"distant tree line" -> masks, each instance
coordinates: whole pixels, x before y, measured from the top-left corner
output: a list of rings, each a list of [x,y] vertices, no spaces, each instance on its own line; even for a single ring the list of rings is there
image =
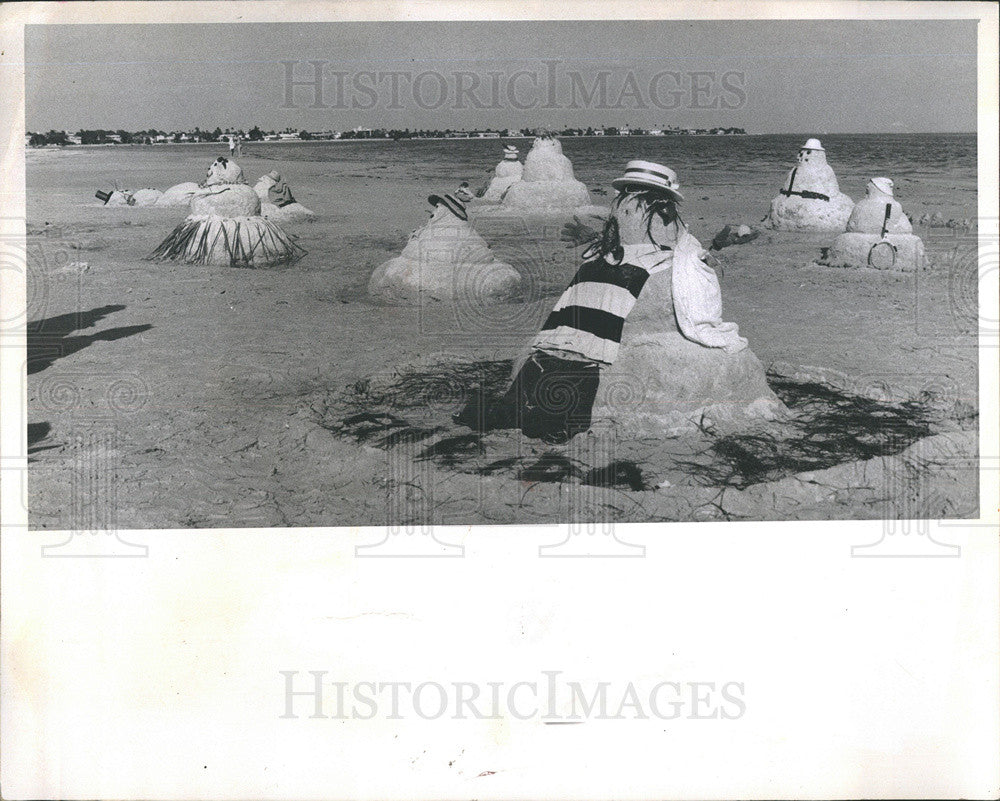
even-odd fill
[[[421,138],[452,138],[518,136],[530,137],[539,134],[543,129],[525,128],[514,130],[481,129],[476,131],[449,129],[406,129],[362,128],[340,132],[311,132],[287,127],[283,132],[265,131],[256,125],[248,131],[216,128],[210,132],[196,127],[191,131],[165,131],[153,129],[132,132],[124,130],[79,130],[72,139],[66,131],[28,132],[28,144],[33,147],[49,145],[64,146],[78,143],[86,145],[101,144],[150,144],[166,142],[216,142],[235,136],[252,141],[263,141],[281,136],[285,138],[297,136],[300,140],[330,139],[386,139],[399,140]],[[683,129],[679,128],[649,129],[608,126],[582,128],[544,129],[553,134],[566,137],[605,135],[610,136],[633,135],[678,135],[690,133],[707,134],[745,134],[746,130],[736,127],[719,127],[708,129]]]

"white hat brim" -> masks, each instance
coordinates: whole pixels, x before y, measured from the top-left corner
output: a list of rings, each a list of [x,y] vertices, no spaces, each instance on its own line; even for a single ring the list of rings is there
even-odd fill
[[[676,200],[683,201],[684,199],[683,195],[678,191],[652,180],[639,177],[622,177],[613,180],[612,185],[616,190],[620,190],[629,185],[641,185],[660,190],[674,197]]]

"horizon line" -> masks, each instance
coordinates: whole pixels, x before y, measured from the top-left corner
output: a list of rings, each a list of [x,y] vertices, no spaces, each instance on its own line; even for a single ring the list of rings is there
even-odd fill
[[[774,136],[809,135],[828,136],[861,135],[959,135],[978,134],[978,130],[923,131],[874,130],[870,131],[822,131],[814,130],[758,132],[745,131],[739,135],[756,136]],[[531,129],[535,127],[546,130],[556,136],[561,135],[550,126],[524,126],[520,128],[489,128],[485,127],[465,128],[405,128],[387,127],[361,128],[361,130],[370,130],[394,131],[409,130],[415,132],[437,130],[449,130],[459,132],[482,131],[487,132],[518,131],[506,138],[525,137],[520,132],[526,128]],[[77,127],[73,129],[69,128],[57,128],[29,130],[26,125],[24,131],[25,135],[32,133],[46,133],[50,130],[69,134],[81,131],[101,131],[114,133],[120,130],[130,133],[147,130],[167,131],[163,128],[157,127],[131,129],[122,127],[94,128]],[[567,126],[563,129],[583,129],[604,130],[608,128],[629,128],[633,126],[612,124],[603,126],[585,125]],[[204,128],[198,125],[193,128],[173,128],[168,133],[191,133],[196,128],[202,132],[214,133],[216,129],[226,130],[219,126]],[[715,128],[742,128],[737,125],[719,125],[695,128],[684,127],[683,130],[711,130]],[[356,132],[357,128],[350,129],[321,129],[342,133]],[[258,124],[234,132],[248,131],[262,127]],[[275,133],[285,133],[288,126],[280,130],[269,129]],[[671,129],[639,128],[643,130],[669,130]],[[311,132],[304,127],[297,130]],[[640,136],[645,134],[629,134],[635,136]],[[227,129],[233,131],[232,125]],[[680,126],[673,129],[680,130]]]

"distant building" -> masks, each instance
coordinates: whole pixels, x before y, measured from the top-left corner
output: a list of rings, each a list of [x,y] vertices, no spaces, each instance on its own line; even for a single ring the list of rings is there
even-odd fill
[[[475,136],[479,138],[500,138],[500,133],[492,131],[475,131]]]

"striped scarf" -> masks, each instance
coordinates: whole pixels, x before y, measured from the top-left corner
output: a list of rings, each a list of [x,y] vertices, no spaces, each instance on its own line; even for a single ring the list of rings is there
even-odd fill
[[[532,343],[532,349],[557,355],[611,365],[617,356],[624,324],[650,275],[670,267],[673,255],[671,249],[661,250],[656,245],[630,245],[624,247],[624,258],[620,264],[610,264],[604,256],[587,262],[581,266]]]

